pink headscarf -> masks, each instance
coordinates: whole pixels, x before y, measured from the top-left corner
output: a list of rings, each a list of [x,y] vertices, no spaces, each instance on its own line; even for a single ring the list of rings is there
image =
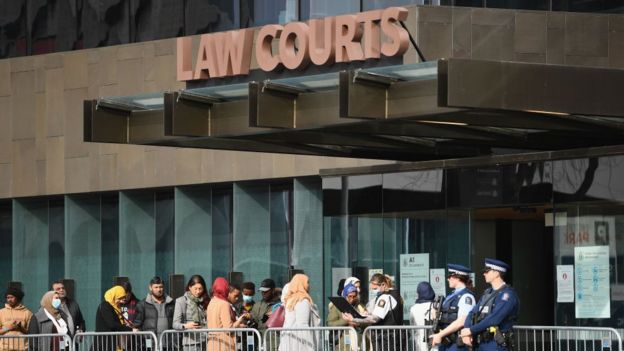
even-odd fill
[[[214,297],[227,301],[227,299],[229,292],[229,285],[228,281],[224,278],[223,277],[219,277],[214,280],[212,287]]]

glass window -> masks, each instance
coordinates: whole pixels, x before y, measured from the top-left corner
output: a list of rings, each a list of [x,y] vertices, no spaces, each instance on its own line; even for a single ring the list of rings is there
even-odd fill
[[[110,286],[114,277],[119,276],[119,221],[120,217],[119,204],[119,193],[112,193],[102,194],[100,201],[101,201],[101,262],[102,266],[101,281],[102,288]],[[101,291],[101,295],[105,291]]]
[[[424,0],[363,0],[363,10],[365,11],[373,9],[383,9],[389,7],[395,6],[418,5],[424,5],[429,3]]]
[[[223,188],[214,188],[212,191],[212,277],[220,276],[225,277],[233,270],[233,254],[232,239],[234,234],[233,203],[233,190],[231,186]]]
[[[486,4],[484,2],[488,0],[439,0],[439,4],[445,6],[452,6],[473,7],[482,7]],[[433,0],[435,5],[436,1],[437,0]]]
[[[187,0],[185,7],[185,35],[190,35],[229,30],[239,27],[236,18],[234,5],[236,1],[226,0]],[[182,3],[178,0],[170,0],[176,3]]]
[[[55,198],[49,200],[49,266],[49,282],[50,284],[55,281],[64,278],[65,268],[65,234],[64,211],[64,198]]]
[[[292,231],[292,185],[280,185],[237,183],[234,186],[234,233],[233,237],[234,265],[234,271],[243,273],[245,281],[259,282],[267,278],[272,278],[280,285],[288,279],[289,256],[289,241]]]
[[[130,13],[130,0],[126,0],[114,2],[96,2],[83,0],[78,2],[82,9],[79,31],[79,37],[82,36],[82,44],[78,45],[77,49],[86,48],[91,48],[123,44],[130,43],[130,37],[131,18]]]
[[[288,277],[290,257],[290,250],[293,233],[293,208],[292,200],[293,192],[292,183],[284,184],[271,184],[270,213],[270,230],[271,232],[269,245],[271,250],[270,256],[273,258],[270,263],[270,277],[274,277],[275,282],[278,286],[282,286],[288,282]]]
[[[360,0],[345,0],[341,1],[327,0],[301,0],[301,19],[308,19],[321,18],[325,17],[351,13],[355,13],[360,12]]]
[[[159,191],[155,193],[155,238],[156,260],[156,267],[155,269],[156,275],[166,280],[173,271],[174,265],[174,206],[173,191],[167,190],[165,191]]]
[[[183,274],[188,278],[194,274],[205,274],[205,279],[210,280],[214,277],[220,276],[227,277],[231,269],[232,205],[232,191],[231,187],[216,188],[212,189],[207,186],[191,186],[187,187],[176,187],[175,195],[175,273]]]
[[[184,35],[184,2],[177,0],[144,1],[138,0],[131,0],[132,18],[132,30],[131,34],[132,42],[138,42],[168,38]],[[199,1],[187,2],[188,6]],[[195,33],[187,33],[190,35]],[[190,15],[194,14],[191,11]]]
[[[12,264],[13,266],[12,255],[12,207],[10,202],[0,202],[0,265],[2,268],[0,271],[0,282],[1,286],[8,286],[8,284],[12,279]]]
[[[121,192],[119,205],[120,207],[119,230],[119,275],[129,278],[130,282],[137,287],[145,285],[156,273],[155,202],[154,191],[141,191]]]
[[[77,195],[65,197],[66,252],[67,264],[64,278],[73,279],[75,284],[74,298],[79,301],[83,316],[91,316],[95,315],[97,307],[102,298],[102,290],[110,286],[111,279],[117,272],[106,276],[106,280],[102,279],[105,268],[102,264],[104,259],[102,252],[103,243],[101,213],[101,199],[99,195]],[[86,318],[87,330],[93,330],[95,321],[91,318]]]
[[[26,22],[27,24],[27,11],[26,0],[14,0],[10,1],[0,1],[0,58],[6,58],[10,57],[23,56],[29,53],[28,48]]]
[[[494,8],[520,9],[533,10],[549,10],[551,0],[487,0],[486,3],[487,7]]]
[[[240,4],[240,27],[245,28],[259,26],[267,24],[282,24],[296,20],[299,18],[298,14],[299,10],[297,7],[297,0],[242,0]]]
[[[584,1],[564,0],[552,0],[552,10],[555,11],[587,12],[601,12],[622,13],[622,9],[624,8],[624,1],[620,0],[602,1],[604,0],[588,0]]]
[[[49,228],[49,203],[47,199],[23,199],[13,201],[13,256],[15,260],[12,275],[14,281],[22,282],[25,294],[24,304],[28,306],[39,306],[40,300],[44,292],[49,290],[49,262],[50,233]]]
[[[576,297],[574,303],[556,303],[556,323],[568,325],[620,327],[621,321],[615,316],[620,316],[624,310],[624,303],[621,297],[624,284],[624,278],[621,273],[624,268],[624,188],[619,180],[624,172],[624,157],[620,156],[553,161],[554,203],[552,224],[554,233],[555,265],[574,265]],[[577,283],[583,273],[591,275],[587,280],[596,284],[589,287],[590,291],[597,292],[594,298],[583,295],[587,288],[578,287]],[[584,264],[582,257],[588,252],[595,249],[603,252],[591,266]],[[590,305],[584,302],[589,301]]]
[[[31,25],[30,31],[32,50],[32,54],[40,54],[63,51],[69,51],[80,47],[78,29],[79,15],[79,11],[76,0],[57,0],[59,1],[37,2],[30,1],[29,8],[29,17]]]

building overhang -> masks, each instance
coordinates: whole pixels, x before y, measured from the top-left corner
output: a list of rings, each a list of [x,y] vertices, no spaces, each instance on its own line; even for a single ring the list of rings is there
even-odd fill
[[[84,101],[84,141],[251,151],[414,161],[481,156],[511,152],[557,150],[624,144],[624,100],[619,95],[619,88],[624,85],[624,70],[465,59],[447,59],[416,64],[366,68],[291,78],[276,79],[190,89],[137,96],[105,98]]]

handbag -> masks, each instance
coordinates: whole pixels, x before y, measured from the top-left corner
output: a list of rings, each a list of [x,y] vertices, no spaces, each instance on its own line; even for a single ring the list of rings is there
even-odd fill
[[[280,306],[276,308],[267,320],[266,324],[267,328],[279,328],[283,327],[284,323],[285,315],[285,310],[284,305],[280,305]]]

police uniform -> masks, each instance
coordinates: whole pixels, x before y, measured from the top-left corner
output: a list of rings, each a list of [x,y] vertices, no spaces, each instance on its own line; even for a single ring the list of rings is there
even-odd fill
[[[402,299],[396,290],[391,290],[381,294],[377,297],[371,314],[380,319],[375,325],[382,326],[403,325],[403,306]],[[375,339],[376,344],[381,351],[383,345],[395,345],[394,350],[398,350],[401,345],[406,345],[406,343],[400,339],[400,335],[394,335],[395,333],[382,332],[376,334]]]
[[[445,298],[440,309],[439,330],[434,332],[438,332],[444,329],[459,317],[467,316],[473,308],[476,302],[473,292],[464,287],[455,290],[451,295]],[[457,345],[458,332],[456,332],[444,338],[438,348],[439,351],[458,351],[466,349]],[[450,263],[447,267],[449,275],[459,275],[468,277],[472,271],[468,268],[464,266]]]
[[[510,286],[505,284],[497,290],[490,288],[486,289],[478,304],[474,307],[468,316],[465,323],[465,327],[470,329],[473,338],[473,342],[478,344],[476,348],[480,351],[506,351],[510,349],[513,338],[512,333],[513,325],[517,317],[518,313],[519,300],[515,292]],[[492,269],[501,272],[505,272],[510,268],[507,264],[501,261],[493,259],[486,259],[486,269]]]

